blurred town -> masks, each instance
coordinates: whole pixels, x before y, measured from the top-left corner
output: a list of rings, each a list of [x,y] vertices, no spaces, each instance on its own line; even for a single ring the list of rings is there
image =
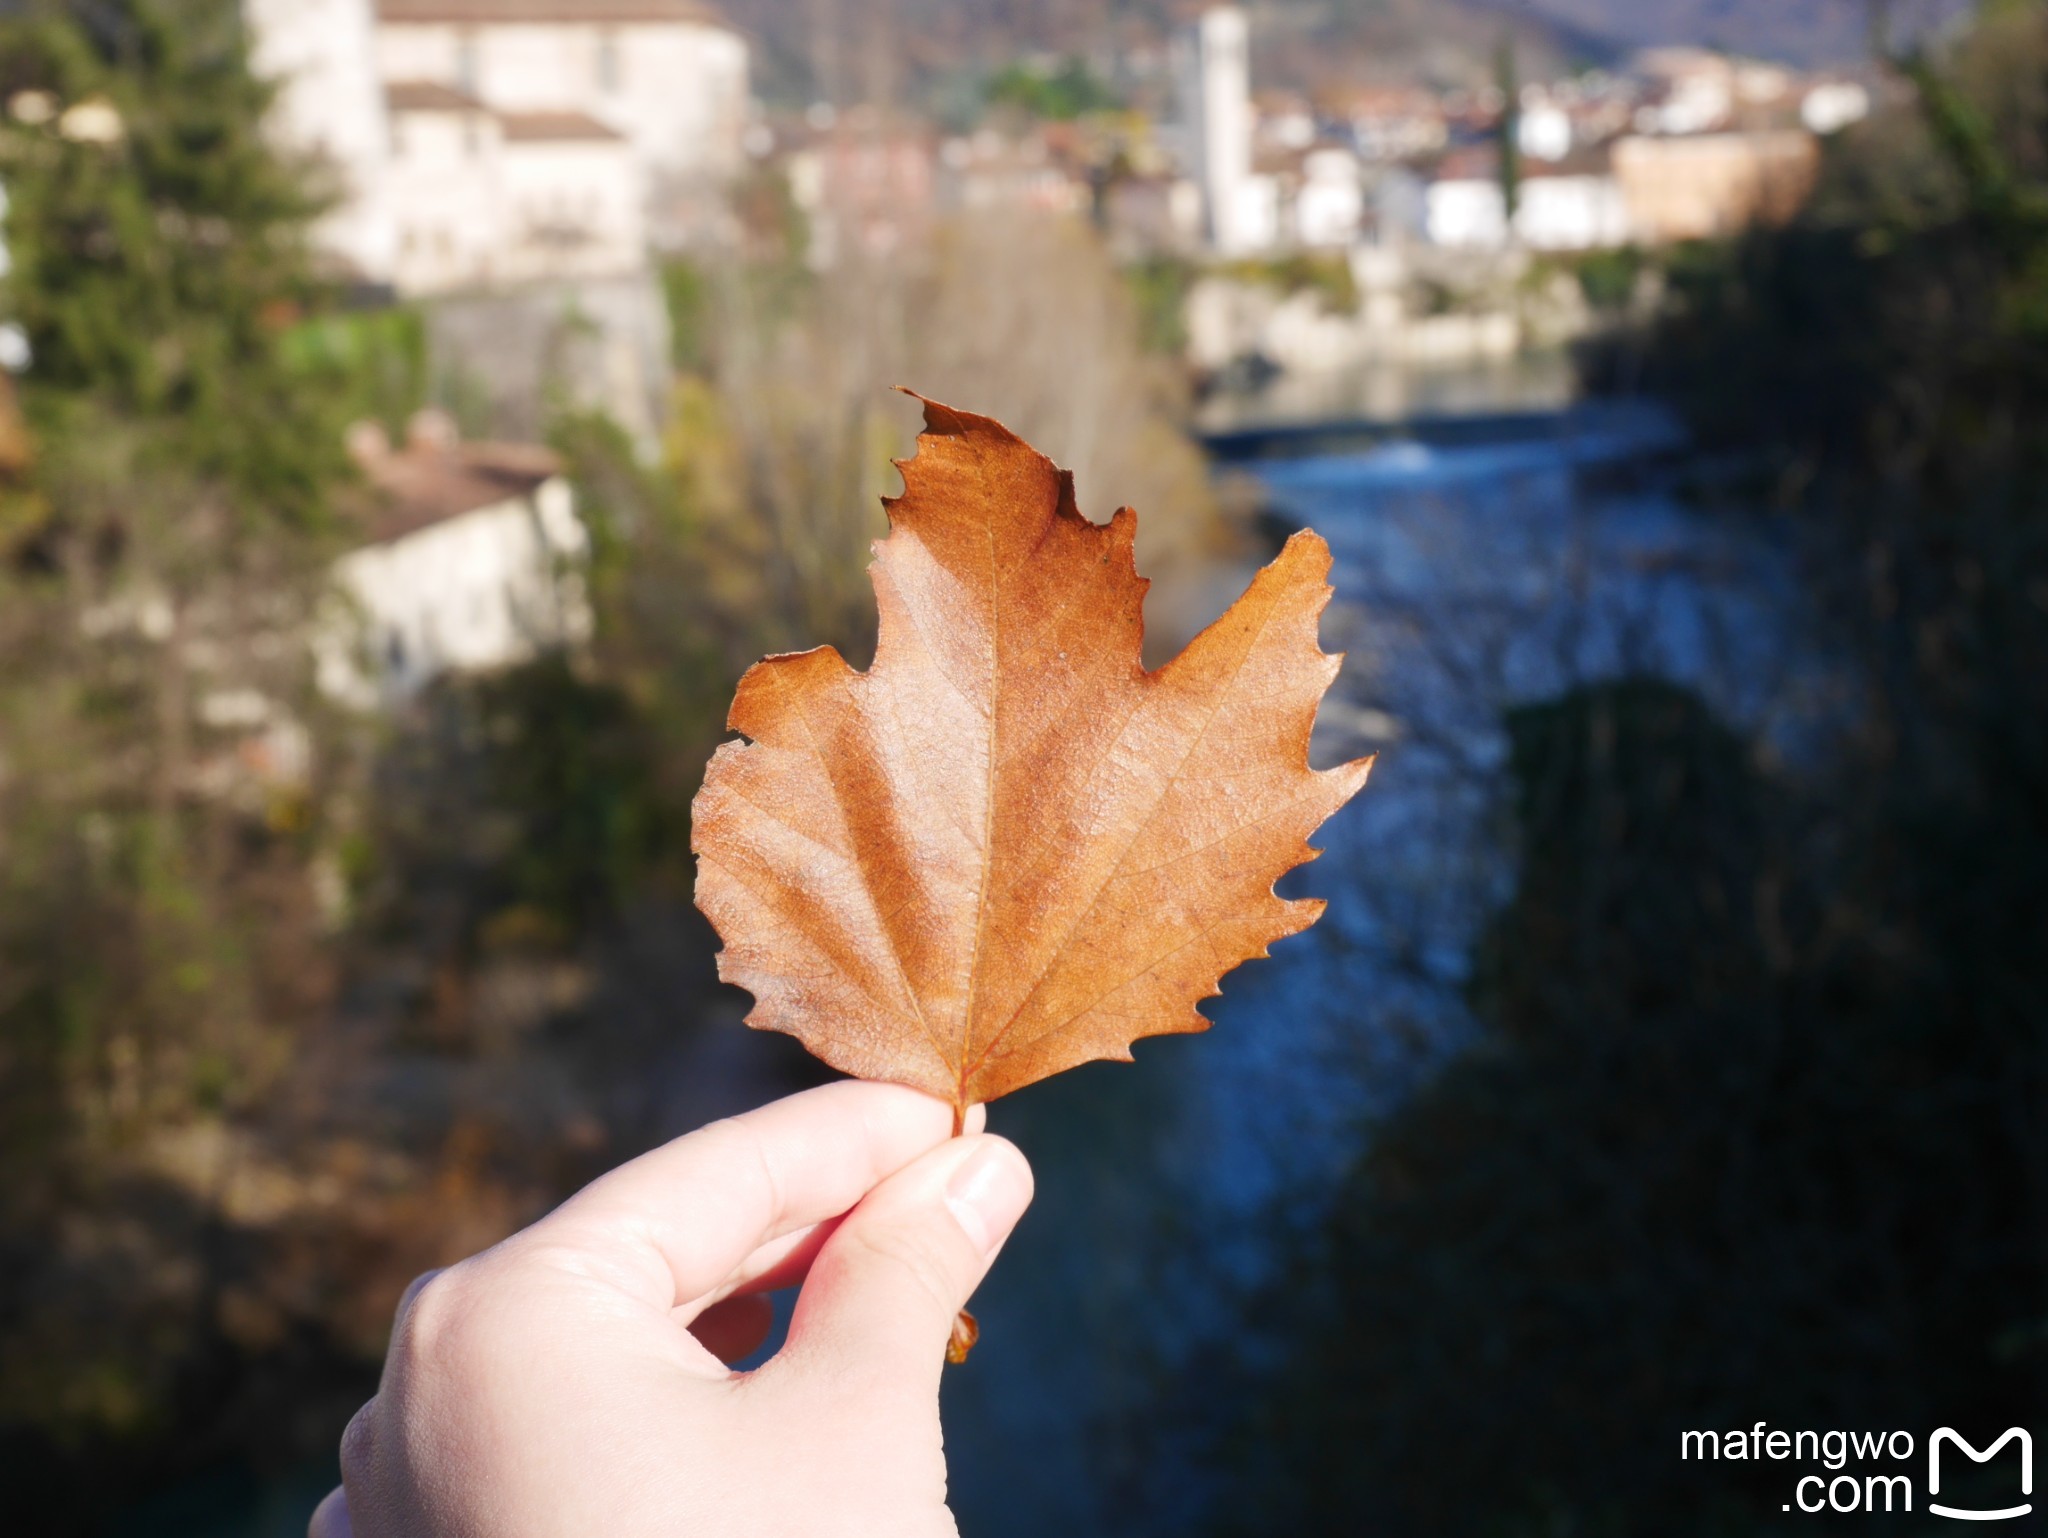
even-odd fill
[[[1151,322],[1195,389],[1240,397],[1279,374],[1337,380],[1373,365],[1453,365],[1517,358],[1585,336],[1649,250],[1789,221],[1814,191],[1822,139],[1863,120],[1890,79],[1879,65],[1813,72],[1700,48],[1661,47],[1555,79],[1522,82],[1508,41],[1483,85],[1354,84],[1254,91],[1247,13],[1217,6],[1152,44],[1106,57],[1030,56],[993,82],[979,118],[953,128],[877,103],[773,111],[751,94],[748,37],[695,0],[603,6],[479,0],[249,0],[250,67],[277,88],[264,133],[326,197],[312,244],[325,276],[352,294],[352,328],[405,303],[424,321],[433,369],[482,394],[474,410],[495,441],[467,444],[446,405],[429,405],[392,431],[370,419],[350,428],[347,450],[377,496],[368,545],[335,568],[354,611],[315,638],[324,692],[363,707],[410,697],[445,671],[484,672],[587,637],[591,618],[572,568],[588,545],[569,487],[546,450],[495,440],[540,438],[551,412],[583,408],[622,428],[643,449],[657,445],[671,409],[674,316],[663,284],[785,260],[813,274],[926,265],[942,232],[1013,221],[1074,223],[1142,287]],[[302,730],[259,693],[227,688],[206,696],[211,718],[264,725],[239,756],[296,777],[310,772]],[[14,121],[81,142],[119,143],[124,127],[110,102],[62,102],[30,88],[8,105]],[[161,603],[131,594],[93,623],[165,629]],[[25,367],[31,355],[18,325],[7,344]]]
[[[646,425],[664,351],[651,276],[663,258],[742,259],[784,239],[778,206],[801,218],[806,267],[913,259],[948,220],[1012,212],[1085,220],[1119,264],[1173,268],[1183,284],[1187,358],[1196,370],[1341,368],[1364,361],[1505,356],[1582,330],[1588,309],[1565,284],[1530,295],[1525,284],[1540,257],[1671,245],[1789,219],[1813,191],[1822,139],[1864,119],[1888,78],[1875,66],[1809,72],[1701,48],[1661,47],[1548,80],[1521,81],[1509,43],[1485,83],[1355,82],[1255,89],[1246,13],[1219,6],[1158,40],[1093,56],[1028,55],[991,83],[974,116],[950,123],[873,101],[770,108],[750,94],[749,39],[689,0],[606,7],[366,2],[252,5],[254,63],[284,85],[272,127],[281,146],[331,167],[341,200],[320,229],[321,243],[354,282],[406,298],[539,290],[599,318],[607,371],[595,397],[624,422]],[[472,319],[466,334],[487,337],[497,326]]]
[[[620,1158],[822,1074],[791,1042],[747,1032],[690,899],[689,805],[740,672],[760,655],[830,643],[863,666],[875,633],[866,565],[919,417],[895,385],[999,418],[1071,470],[1090,516],[1136,506],[1153,664],[1215,616],[1285,533],[1312,522],[1337,552],[1325,646],[1350,653],[1315,749],[1386,757],[1299,890],[1331,898],[1326,924],[1228,981],[1211,1036],[1075,1075],[996,1109],[1039,1167],[1040,1205],[989,1287],[988,1339],[946,1389],[955,1499],[970,1534],[1339,1532],[1778,1532],[1779,1491],[1678,1467],[1675,1429],[1771,1416],[2023,1419],[2041,1407],[2048,1072],[2038,877],[2045,783],[2041,420],[2048,409],[2048,7],[2035,0],[1379,0],[1374,5],[700,0],[21,0],[0,4],[0,1510],[40,1534],[301,1532],[410,1278],[490,1244]]]

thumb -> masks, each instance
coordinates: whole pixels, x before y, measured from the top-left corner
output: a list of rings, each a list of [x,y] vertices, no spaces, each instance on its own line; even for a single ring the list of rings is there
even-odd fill
[[[795,1308],[784,1356],[797,1369],[821,1368],[839,1380],[878,1390],[909,1388],[924,1395],[934,1392],[953,1323],[1032,1198],[1033,1178],[1022,1153],[1000,1136],[976,1135],[948,1141],[880,1184],[840,1224],[814,1261]]]

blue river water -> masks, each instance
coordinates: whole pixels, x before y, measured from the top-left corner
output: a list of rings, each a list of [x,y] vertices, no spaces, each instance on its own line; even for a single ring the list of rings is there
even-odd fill
[[[1136,1066],[1092,1066],[994,1107],[993,1124],[1023,1142],[1040,1173],[1041,1198],[983,1294],[984,1345],[948,1383],[948,1438],[962,1529],[973,1538],[1186,1532],[1212,1477],[1202,1452],[1156,1434],[1200,1375],[1186,1367],[1237,1331],[1286,1234],[1315,1221],[1379,1116],[1473,1030],[1462,997],[1471,942],[1515,874],[1503,804],[1504,710],[1592,679],[1642,672],[1685,682],[1788,758],[1811,752],[1847,708],[1803,625],[1794,549],[1763,521],[1690,511],[1657,467],[1683,445],[1675,423],[1649,409],[1520,420],[1496,442],[1457,432],[1450,448],[1412,439],[1238,466],[1258,478],[1275,528],[1314,527],[1336,557],[1323,644],[1349,657],[1318,721],[1315,762],[1380,753],[1372,783],[1317,839],[1325,855],[1282,887],[1329,900],[1322,923],[1227,978],[1208,1035],[1138,1044]]]
[[[1227,978],[1210,1033],[1139,1044],[1134,1065],[1092,1065],[998,1104],[991,1123],[1026,1147],[1038,1172],[1040,1197],[976,1303],[985,1335],[971,1362],[947,1374],[945,1409],[955,1505],[968,1538],[1185,1532],[1212,1478],[1201,1453],[1158,1436],[1201,1353],[1240,1330],[1247,1298],[1269,1276],[1283,1237],[1315,1222],[1379,1117],[1472,1031],[1461,995],[1472,938],[1512,881],[1515,863],[1502,810],[1505,709],[1587,680],[1636,671],[1686,681],[1788,759],[1810,751],[1847,709],[1802,625],[1795,552],[1764,523],[1689,511],[1655,466],[1680,443],[1672,422],[1650,410],[1586,417],[1562,410],[1492,441],[1465,434],[1448,446],[1416,437],[1237,466],[1258,481],[1273,529],[1314,527],[1336,557],[1323,644],[1349,657],[1317,724],[1316,762],[1380,753],[1372,784],[1319,836],[1323,859],[1289,877],[1283,891],[1328,899],[1324,921]],[[324,1464],[290,1479],[190,1489],[125,1530],[222,1538],[295,1538],[332,1469]]]

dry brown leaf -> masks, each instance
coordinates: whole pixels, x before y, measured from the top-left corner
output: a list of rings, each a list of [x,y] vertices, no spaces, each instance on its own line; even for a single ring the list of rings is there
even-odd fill
[[[748,739],[718,749],[693,808],[698,902],[725,941],[719,975],[755,994],[749,1024],[794,1035],[832,1066],[859,1077],[909,1083],[965,1109],[1091,1059],[1127,1060],[1138,1037],[1206,1029],[1196,1003],[1217,994],[1221,975],[1320,917],[1321,901],[1278,899],[1273,882],[1314,855],[1306,837],[1364,784],[1371,760],[1313,772],[1306,759],[1316,708],[1341,663],[1316,642],[1331,556],[1318,535],[1299,532],[1227,612],[1162,669],[1147,673],[1140,660],[1145,582],[1133,569],[1134,512],[1097,526],[1078,514],[1070,477],[994,421],[925,401],[925,425],[872,570],[881,615],[874,666],[857,673],[831,648],[765,659],[742,678],[728,724]]]

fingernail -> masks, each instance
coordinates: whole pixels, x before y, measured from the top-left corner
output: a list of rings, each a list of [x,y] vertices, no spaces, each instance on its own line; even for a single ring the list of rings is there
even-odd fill
[[[1032,1183],[1027,1164],[1013,1146],[1000,1139],[989,1139],[954,1172],[948,1184],[945,1199],[947,1207],[984,1256],[992,1254],[1007,1237],[1031,1201]]]

